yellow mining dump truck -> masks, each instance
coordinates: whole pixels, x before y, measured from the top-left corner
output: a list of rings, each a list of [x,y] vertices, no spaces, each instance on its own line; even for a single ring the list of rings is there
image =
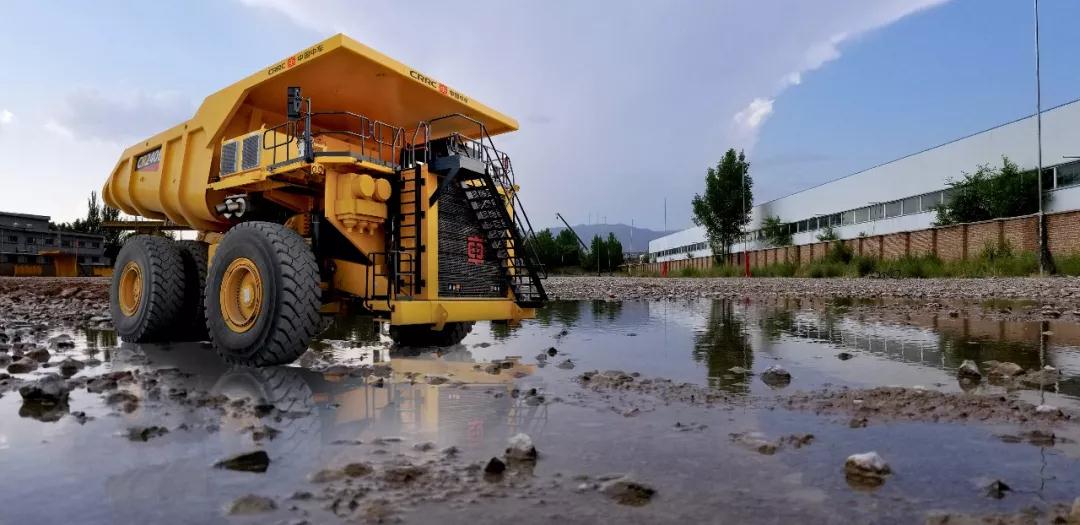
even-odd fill
[[[193,118],[125,150],[103,189],[105,202],[130,214],[184,225],[198,231],[198,241],[173,241],[161,236],[130,237],[116,258],[111,291],[112,318],[121,338],[131,342],[209,339],[230,362],[256,366],[289,363],[303,353],[322,325],[321,314],[360,310],[388,323],[395,343],[410,346],[444,346],[458,343],[478,320],[519,321],[533,316],[546,299],[543,270],[532,251],[532,229],[522,209],[510,157],[495,148],[491,136],[517,130],[517,121],[438,81],[340,34],[272,65],[206,98]]]

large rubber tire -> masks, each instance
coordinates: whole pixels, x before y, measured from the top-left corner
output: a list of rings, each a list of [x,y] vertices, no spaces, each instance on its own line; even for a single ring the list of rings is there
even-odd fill
[[[445,324],[442,330],[433,330],[431,325],[412,325],[390,326],[390,336],[396,345],[406,347],[447,347],[457,345],[471,332],[474,322],[452,322]]]
[[[208,243],[192,240],[182,240],[175,242],[183,263],[184,279],[184,300],[179,319],[176,325],[173,339],[177,341],[203,341],[208,339],[207,325],[205,311],[205,287],[208,264]]]
[[[153,236],[140,235],[128,238],[116,258],[110,291],[110,312],[119,336],[125,341],[139,343],[166,340],[173,334],[173,323],[181,312],[184,296],[184,271],[179,251],[171,239]],[[137,290],[138,300],[125,300],[125,307],[121,306],[120,290],[122,281],[126,283],[137,282],[131,289]],[[132,271],[138,274],[138,281],[124,280],[131,279]]]
[[[319,272],[315,257],[302,237],[292,230],[275,223],[252,221],[237,225],[230,229],[218,245],[208,272],[204,304],[210,338],[220,355],[230,363],[255,367],[289,364],[303,354],[320,326],[321,293]],[[231,328],[222,307],[223,302],[228,300],[222,289],[226,274],[233,265],[243,263],[253,264],[258,274],[259,307],[251,316],[251,323],[239,330]]]

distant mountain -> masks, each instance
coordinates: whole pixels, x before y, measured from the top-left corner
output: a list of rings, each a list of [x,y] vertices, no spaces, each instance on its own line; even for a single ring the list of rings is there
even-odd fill
[[[614,224],[573,225],[573,229],[588,246],[594,236],[598,235],[605,239],[609,233],[614,233],[626,252],[632,251],[639,252],[647,251],[649,241],[665,235],[665,233],[648,229],[633,227],[622,223]],[[565,227],[551,227],[552,234],[557,236]],[[632,244],[631,241],[631,231],[632,233]]]

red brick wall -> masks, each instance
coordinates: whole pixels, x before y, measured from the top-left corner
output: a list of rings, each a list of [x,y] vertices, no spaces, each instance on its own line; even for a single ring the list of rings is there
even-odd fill
[[[932,229],[910,232],[910,250],[909,254],[914,257],[926,256],[933,254],[935,250],[934,241],[936,230]]]
[[[1001,235],[1002,231],[1002,221],[986,221],[988,222],[975,223],[968,225],[967,231],[968,245],[968,256],[973,257],[983,253],[987,248],[992,249],[996,249],[1001,243],[1003,239]]]
[[[1017,252],[1029,252],[1038,250],[1038,219],[1034,216],[997,220],[844,240],[854,253],[869,257],[899,258],[907,254],[913,256],[935,255],[945,261],[959,260],[965,257],[978,257],[988,242],[995,247],[1004,240]],[[1049,246],[1054,256],[1080,254],[1080,211],[1050,214],[1046,216]],[[831,243],[816,242],[807,245],[773,248],[751,251],[748,257],[753,268],[787,262],[804,265],[825,258]],[[712,256],[690,260],[683,259],[669,263],[669,271],[674,272],[687,267],[707,269],[713,265]],[[729,263],[742,267],[743,260],[738,253],[728,256]],[[660,272],[661,263],[651,263],[645,266],[646,271]]]
[[[1068,212],[1046,216],[1046,223],[1049,249],[1053,255],[1066,255],[1080,252],[1080,212]]]
[[[937,256],[944,261],[950,261],[961,260],[965,258],[965,237],[966,225],[944,227],[937,229]]]
[[[1039,243],[1038,236],[1038,221],[1037,217],[1024,217],[1015,219],[1003,221],[1002,229],[1003,235],[1003,239],[1016,251],[1034,252],[1038,250]],[[1080,223],[1076,222],[1079,218],[1074,218],[1072,223],[1080,225]]]
[[[883,235],[883,253],[882,258],[887,259],[899,259],[905,257],[908,252],[908,247],[909,233],[905,232]]]

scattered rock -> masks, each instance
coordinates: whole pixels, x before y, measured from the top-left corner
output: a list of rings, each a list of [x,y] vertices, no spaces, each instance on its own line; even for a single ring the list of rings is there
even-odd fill
[[[373,472],[373,468],[365,463],[356,462],[347,464],[342,470],[343,474],[349,477],[354,478],[366,476]]]
[[[846,361],[847,360],[851,359],[855,356],[854,355],[848,352],[840,352],[837,356],[838,359]]]
[[[744,375],[752,372],[751,370],[740,366],[734,366],[730,368],[729,367],[728,371],[734,374]]]
[[[535,462],[538,456],[537,451],[531,439],[527,434],[520,433],[511,437],[508,442],[508,445],[505,451],[505,456],[508,462]]]
[[[981,382],[982,375],[974,361],[970,360],[964,360],[958,368],[957,373],[958,378],[963,381],[969,381],[975,383]]]
[[[62,375],[66,377],[70,377],[74,375],[86,365],[83,362],[69,357],[65,359],[58,364],[58,367]]]
[[[44,363],[48,362],[51,356],[50,352],[46,349],[42,347],[36,347],[23,354],[27,357],[36,361],[40,363]]]
[[[867,453],[853,454],[847,458],[844,465],[845,474],[849,484],[865,487],[876,487],[884,483],[886,475],[891,474],[891,468],[878,453],[872,451]]]
[[[494,475],[498,475],[503,473],[506,469],[506,464],[501,460],[493,456],[489,461],[484,468],[485,474]]]
[[[569,370],[574,368],[575,366],[571,359],[565,359],[557,365],[556,364],[557,368]]]
[[[32,372],[38,368],[38,362],[32,359],[25,357],[19,357],[11,362],[7,367],[7,371],[12,374],[19,374]]]
[[[105,400],[106,404],[112,406],[118,406],[126,413],[130,413],[138,408],[139,398],[132,393],[124,390],[120,390],[107,396]]]
[[[1005,497],[1005,493],[1012,490],[1007,484],[1000,480],[995,480],[986,487],[986,495],[995,499],[1001,499]]]
[[[132,441],[145,442],[153,438],[162,436],[168,433],[169,429],[159,426],[150,426],[148,427],[133,427],[128,429],[127,438]]]
[[[340,480],[344,478],[345,474],[342,470],[332,469],[323,469],[308,476],[308,480],[313,483],[321,484],[322,483],[327,483]]]
[[[553,357],[557,355],[558,354],[558,350],[554,347],[550,347],[547,351],[548,356]]]
[[[383,480],[392,485],[406,485],[411,483],[424,476],[427,472],[426,468],[410,465],[388,467],[383,474]]]
[[[600,486],[600,492],[619,504],[631,506],[643,506],[649,503],[656,493],[655,489],[643,483],[623,478],[609,481]]]
[[[1012,378],[1020,375],[1024,373],[1023,368],[1018,364],[1011,362],[1002,362],[992,360],[983,362],[987,368],[987,374],[988,378],[995,379],[1001,378],[1006,379]]]
[[[761,378],[764,383],[774,388],[783,388],[790,384],[792,378],[790,372],[778,365],[772,365],[761,373]]]
[[[277,503],[272,499],[267,497],[251,494],[249,494],[236,499],[232,502],[228,510],[228,515],[248,515],[264,513],[273,511],[277,509]]]
[[[51,405],[57,405],[66,403],[69,397],[70,389],[59,375],[55,374],[48,374],[31,383],[24,385],[19,388],[19,393],[25,401]]]
[[[270,459],[267,453],[261,449],[256,451],[240,454],[217,462],[213,467],[231,470],[261,473],[266,471],[270,463]]]

